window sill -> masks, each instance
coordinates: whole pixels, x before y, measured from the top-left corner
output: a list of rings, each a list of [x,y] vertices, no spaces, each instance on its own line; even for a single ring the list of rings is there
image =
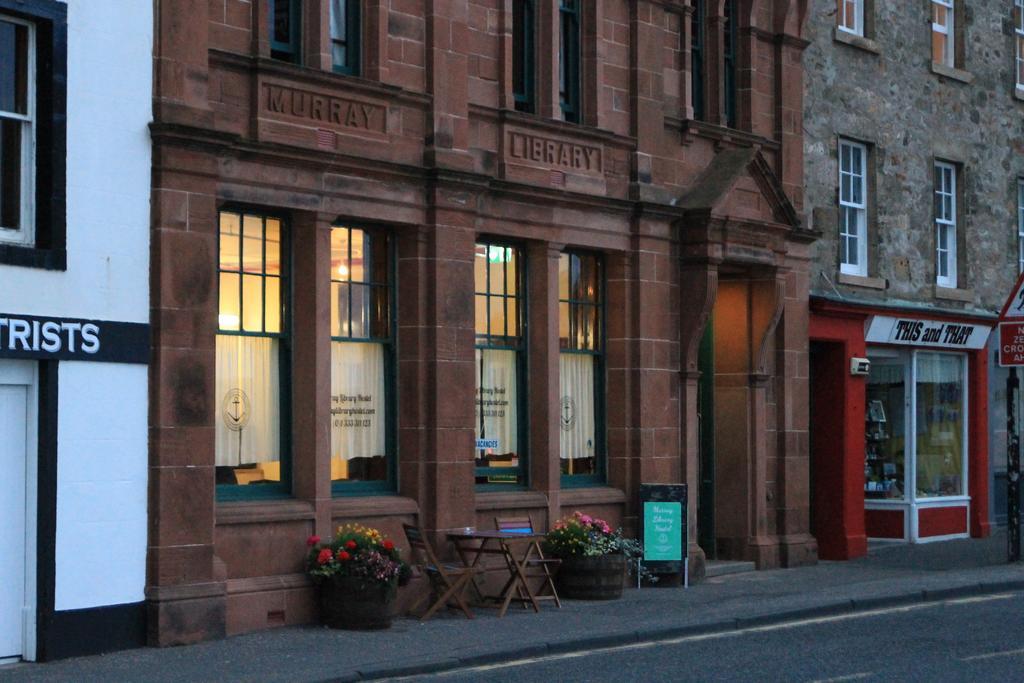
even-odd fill
[[[609,486],[602,485],[598,486],[563,489],[560,494],[560,502],[563,507],[581,506],[585,505],[618,504],[626,502],[626,496],[623,491]]]
[[[517,491],[481,491],[478,487],[475,498],[477,511],[512,509],[547,508],[547,497],[544,493],[525,489]]]
[[[67,260],[66,251],[62,249],[49,249],[0,243],[0,265],[7,265],[41,269],[63,271],[67,269]]]
[[[884,290],[888,288],[888,283],[886,279],[882,278],[863,276],[839,272],[836,280],[841,284],[879,290]]]
[[[336,518],[347,517],[370,517],[404,515],[419,515],[419,507],[415,500],[397,495],[393,493],[389,495],[384,494],[333,498],[331,505],[332,516]]]
[[[952,288],[935,285],[934,292],[935,298],[945,300],[969,303],[973,302],[974,298],[974,292],[970,289],[966,289]]]
[[[1016,86],[1014,90],[1013,95],[1014,98],[1020,101],[1024,101],[1024,87],[1020,86]]]
[[[837,27],[833,27],[833,40],[838,43],[862,50],[871,54],[880,55],[882,51],[880,45],[871,39],[842,30]]]
[[[226,525],[245,524],[315,519],[315,513],[312,503],[291,499],[274,501],[218,501],[216,507],[216,525]]]
[[[974,79],[973,74],[964,70],[948,66],[943,64],[931,62],[931,71],[937,75],[968,84],[972,83]]]

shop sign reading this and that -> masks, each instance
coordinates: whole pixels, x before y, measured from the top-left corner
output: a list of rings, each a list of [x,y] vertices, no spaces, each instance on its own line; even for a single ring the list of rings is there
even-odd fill
[[[865,339],[868,343],[877,343],[966,350],[978,350],[984,348],[991,330],[991,326],[969,323],[926,320],[881,316],[874,316],[868,321]]]

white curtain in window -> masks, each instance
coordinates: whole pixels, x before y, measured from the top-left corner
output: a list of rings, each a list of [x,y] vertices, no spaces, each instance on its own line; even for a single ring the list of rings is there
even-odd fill
[[[497,440],[497,447],[489,449],[493,454],[518,453],[517,426],[517,392],[516,369],[517,354],[515,350],[476,349],[476,386],[474,430],[478,439]],[[481,410],[483,410],[483,427],[481,430]]]
[[[963,380],[962,357],[942,354],[934,354],[922,353],[917,355],[917,383],[953,383],[960,384]]]
[[[255,462],[278,461],[280,457],[280,404],[278,350],[278,340],[273,338],[218,335],[216,339],[216,378],[215,382],[216,418],[216,434],[215,461],[217,466],[233,466]]]
[[[560,372],[560,397],[559,408],[560,430],[560,455],[562,459],[570,459],[594,457],[595,451],[595,407],[594,396],[595,378],[594,374],[595,358],[587,354],[574,354],[562,353],[559,360]]]
[[[349,460],[359,457],[385,456],[385,418],[384,349],[381,344],[352,342],[332,342],[331,385],[331,457]]]

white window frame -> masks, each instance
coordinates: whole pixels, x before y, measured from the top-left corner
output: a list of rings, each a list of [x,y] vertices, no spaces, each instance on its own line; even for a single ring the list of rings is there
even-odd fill
[[[1017,187],[1018,191],[1018,256],[1019,272],[1024,272],[1024,179],[1018,179]]]
[[[934,189],[935,205],[936,249],[936,285],[948,288],[957,288],[957,169],[953,164],[937,161],[934,166],[938,181]],[[945,198],[949,198],[950,215],[939,215]],[[946,249],[941,248],[943,232],[946,238]],[[940,274],[944,263],[946,275]]]
[[[842,0],[843,11],[838,12],[837,23],[837,28],[842,31],[863,37],[864,35],[864,22],[865,0],[854,0],[853,26],[844,23],[847,18],[845,10],[848,0]]]
[[[862,276],[868,276],[867,241],[867,202],[868,190],[867,167],[867,148],[864,144],[841,138],[838,145],[839,197],[839,238],[842,243],[840,250],[840,273]],[[849,149],[851,162],[854,154],[860,158],[860,174],[854,171],[853,164],[846,170],[843,165],[844,149]],[[852,239],[856,240],[856,262],[852,262],[849,258],[850,251],[848,242]],[[852,189],[855,181],[860,181],[860,202],[854,200]],[[856,224],[851,232],[848,228],[846,216],[851,213],[855,216]],[[849,178],[850,192],[844,192],[845,178]],[[842,246],[846,246],[847,259],[842,258],[843,251]]]
[[[1014,5],[1014,14],[1013,18],[1014,24],[1015,56],[1015,76],[1016,88],[1019,90],[1024,90],[1024,0],[1015,0]]]
[[[932,21],[932,32],[946,35],[946,47],[942,64],[951,67],[955,67],[955,0],[932,0],[933,18],[934,16],[934,5],[939,5],[947,8],[947,13],[948,23],[945,25],[936,23]]]
[[[34,218],[35,189],[36,81],[36,42],[35,25],[30,22],[4,14],[0,14],[1,21],[26,27],[28,31],[26,73],[26,115],[0,110],[0,119],[22,121],[22,152],[20,187],[21,191],[20,204],[21,213],[20,226],[16,228],[0,225],[0,243],[12,243],[18,245],[32,245],[35,239]]]

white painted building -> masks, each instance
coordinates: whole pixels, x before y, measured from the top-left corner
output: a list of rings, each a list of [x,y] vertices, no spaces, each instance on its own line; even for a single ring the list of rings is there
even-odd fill
[[[145,637],[144,589],[146,577],[150,217],[153,3],[119,0],[0,0],[0,472],[0,661],[49,659],[143,644]]]

